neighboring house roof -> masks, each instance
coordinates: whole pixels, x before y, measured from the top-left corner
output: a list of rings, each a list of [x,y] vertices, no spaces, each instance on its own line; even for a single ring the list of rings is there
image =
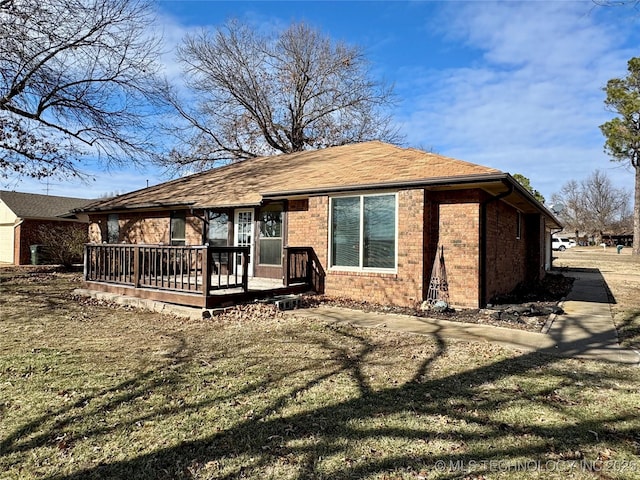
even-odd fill
[[[73,216],[72,210],[79,209],[95,200],[87,199],[55,196],[8,191],[0,191],[0,198],[15,215],[20,218],[54,218],[58,219]]]
[[[87,205],[82,211],[113,211],[134,209],[239,207],[259,205],[263,199],[328,192],[351,191],[378,188],[396,188],[427,185],[446,187],[455,184],[475,182],[481,184],[495,195],[506,189],[505,182],[510,183],[525,199],[521,202],[531,208],[530,201],[553,218],[552,214],[542,206],[509,175],[499,170],[412,148],[404,148],[377,141],[372,141],[323,149],[251,159],[206,171]]]

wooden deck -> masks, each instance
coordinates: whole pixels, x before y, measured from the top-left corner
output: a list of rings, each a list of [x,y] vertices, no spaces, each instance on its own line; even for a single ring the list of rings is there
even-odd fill
[[[312,249],[308,247],[285,247],[283,279],[273,279],[250,277],[247,270],[249,247],[174,246],[112,244],[85,245],[84,282],[89,289],[183,305],[211,308],[272,296],[313,290],[321,293],[324,289],[324,272]]]

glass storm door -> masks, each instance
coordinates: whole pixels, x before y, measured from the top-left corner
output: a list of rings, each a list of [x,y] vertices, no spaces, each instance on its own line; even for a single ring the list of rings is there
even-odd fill
[[[248,270],[249,276],[253,276],[253,259],[254,255],[253,236],[253,209],[238,209],[235,211],[234,232],[234,246],[246,246],[250,247]],[[236,260],[236,265],[240,268],[242,256],[237,253]]]

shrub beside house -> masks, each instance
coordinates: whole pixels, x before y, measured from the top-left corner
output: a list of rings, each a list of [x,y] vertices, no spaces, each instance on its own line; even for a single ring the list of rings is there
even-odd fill
[[[75,239],[76,247],[80,239],[87,239],[88,215],[72,212],[72,210],[82,207],[93,200],[87,199],[36,194],[8,191],[0,191],[0,262],[18,265],[31,264],[31,245],[40,245],[47,247],[55,247],[55,255],[47,260],[45,253],[46,248],[38,252],[39,261],[59,263],[58,260],[69,258],[72,252],[67,252],[63,244],[71,239]],[[78,262],[82,258],[73,258]]]

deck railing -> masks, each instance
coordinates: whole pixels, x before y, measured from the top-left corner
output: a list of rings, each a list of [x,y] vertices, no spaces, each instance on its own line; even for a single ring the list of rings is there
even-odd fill
[[[324,286],[325,272],[312,247],[296,247],[286,246],[284,258],[284,282],[286,286],[298,283],[305,283],[310,285],[316,293],[324,293]]]
[[[84,280],[99,290],[124,295],[131,295],[158,301],[210,308],[230,302],[264,297],[270,290],[249,290],[249,247],[182,246],[145,245],[133,244],[87,244],[85,248],[84,267]],[[285,247],[283,271],[284,281],[283,289],[289,293],[305,291],[310,286],[318,293],[324,293],[324,271],[312,247]]]
[[[85,246],[84,269],[85,281],[112,283],[132,286],[136,288],[150,288],[208,295],[210,290],[222,289],[241,288],[246,292],[248,288],[248,263],[249,247],[178,246],[141,245],[123,244],[89,244]]]

